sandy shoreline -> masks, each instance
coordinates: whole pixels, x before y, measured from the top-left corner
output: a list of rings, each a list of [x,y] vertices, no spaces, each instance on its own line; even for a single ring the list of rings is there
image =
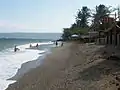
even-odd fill
[[[19,68],[15,76],[12,77],[7,80],[17,80],[23,76],[24,74],[37,67],[41,64],[42,64],[42,63],[41,59],[42,61],[41,57],[41,55],[37,60],[29,61],[25,63],[23,63],[20,69]]]
[[[47,55],[51,53],[51,52],[50,48],[48,51],[43,53],[39,53],[41,55],[42,54],[42,56],[40,56],[35,60],[29,61],[25,63],[22,64],[20,69],[18,69],[17,73],[12,77],[7,80],[17,80],[21,78],[24,74],[37,67],[41,65],[43,61],[46,56]],[[31,49],[36,49],[39,50],[37,48],[33,48]],[[26,48],[29,49],[31,48]],[[52,48],[52,47],[51,46],[51,48]]]
[[[10,85],[7,90],[119,90],[119,76],[118,76],[120,72],[120,64],[116,61],[110,60],[106,60],[102,55],[103,51],[105,50],[104,46],[100,46],[92,44],[91,45],[87,44],[70,43],[62,47],[54,49],[52,52],[52,54],[47,55],[42,64],[36,68],[27,73],[15,83]],[[116,80],[116,76],[117,74],[117,78]]]

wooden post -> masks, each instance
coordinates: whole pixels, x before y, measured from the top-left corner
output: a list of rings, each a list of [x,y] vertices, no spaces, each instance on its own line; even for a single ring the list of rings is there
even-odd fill
[[[117,46],[119,46],[119,34],[117,32]]]
[[[117,44],[117,32],[115,27],[115,47]]]
[[[112,44],[112,30],[110,30],[110,44]]]
[[[115,11],[115,22],[117,17],[116,13]]]
[[[99,45],[101,43],[100,40],[100,30],[99,33]]]
[[[107,37],[106,44],[109,44],[109,33],[107,33]]]
[[[119,46],[120,44],[120,33],[119,35]]]

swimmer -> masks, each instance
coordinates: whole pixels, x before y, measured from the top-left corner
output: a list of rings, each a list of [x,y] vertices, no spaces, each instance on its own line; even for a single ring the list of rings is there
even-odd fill
[[[14,52],[21,50],[20,49],[16,47],[18,46],[15,45]]]

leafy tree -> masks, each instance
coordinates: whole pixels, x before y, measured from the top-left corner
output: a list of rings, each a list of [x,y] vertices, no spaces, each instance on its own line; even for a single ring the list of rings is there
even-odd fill
[[[71,25],[70,29],[73,29],[77,27],[77,24],[75,23]]]
[[[71,35],[75,34],[79,35],[83,35],[87,34],[88,30],[88,28],[79,28],[75,27],[77,28],[64,28],[63,34],[62,37],[64,40],[70,40],[71,39]]]
[[[102,18],[106,16],[110,16],[109,15],[111,12],[109,8],[111,8],[101,4],[99,6],[96,6],[96,13],[94,14],[94,18],[97,19],[97,20]]]
[[[64,28],[63,34],[62,37],[64,40],[69,40],[71,36],[71,33],[69,28]]]
[[[89,9],[86,7],[82,7],[82,9],[80,10],[78,10],[76,18],[76,22],[73,24],[72,24],[70,28],[64,28],[64,29],[62,37],[64,40],[68,40],[71,39],[71,35],[76,34],[78,35],[85,34],[88,32],[88,20],[90,16],[90,9]]]
[[[108,7],[104,5],[100,4],[99,6],[96,6],[95,11],[95,13],[93,13],[93,24],[96,28],[97,29],[98,29],[101,22],[100,22],[102,18],[107,17],[105,16],[109,16],[112,11],[112,9],[110,9],[111,7],[112,6]]]
[[[87,34],[88,30],[88,28],[90,29],[95,28],[94,29],[96,30],[103,29],[110,26],[109,23],[103,23],[103,21],[101,25],[101,20],[105,17],[109,17],[109,16],[111,13],[112,12],[116,10],[117,9],[111,9],[111,6],[108,7],[104,5],[100,4],[101,5],[97,6],[96,5],[95,12],[93,12],[92,17],[93,15],[92,19],[93,19],[92,21],[91,28],[89,28],[88,22],[89,24],[89,20],[91,17],[91,11],[87,6],[83,6],[82,9],[79,9],[76,16],[76,22],[73,24],[72,24],[70,28],[64,28],[64,31],[62,36],[64,40],[68,40],[71,39],[71,35],[74,34],[81,35],[85,34],[83,35]]]
[[[86,6],[82,7],[82,8],[80,11],[79,9],[76,17],[76,21],[77,27],[82,27],[83,28],[88,27],[88,19],[89,19],[91,15],[90,14],[90,9],[87,7]]]

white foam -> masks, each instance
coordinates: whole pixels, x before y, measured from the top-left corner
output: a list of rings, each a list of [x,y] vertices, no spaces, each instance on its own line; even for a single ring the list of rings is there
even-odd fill
[[[8,86],[10,84],[16,81],[14,81],[6,80],[14,76],[19,68],[20,68],[23,63],[30,61],[35,60],[40,56],[42,56],[39,54],[45,52],[44,50],[42,51],[38,50],[24,49],[29,47],[29,44],[24,44],[26,45],[21,45],[17,47],[20,48],[20,51],[16,52],[17,53],[13,52],[13,48],[8,49],[2,52],[0,52],[0,90],[5,90]],[[51,44],[53,43],[50,42],[48,43],[38,43],[40,45]],[[34,45],[38,44],[36,43],[31,43]]]

